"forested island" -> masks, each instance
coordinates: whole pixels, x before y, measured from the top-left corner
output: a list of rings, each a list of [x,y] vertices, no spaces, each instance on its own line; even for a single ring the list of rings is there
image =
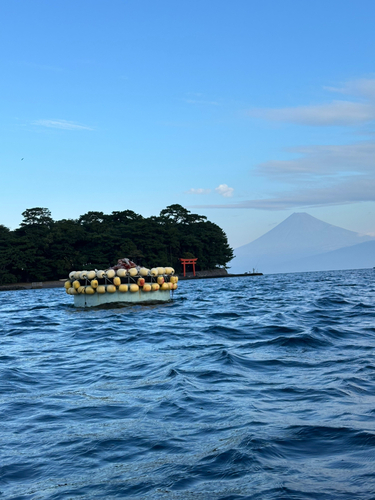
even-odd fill
[[[219,226],[207,220],[207,217],[192,213],[180,205],[174,203],[160,212],[159,216],[144,217],[130,210],[115,211],[108,215],[102,212],[90,211],[76,219],[52,220],[50,209],[38,207],[25,210],[22,214],[23,218],[19,228],[12,231],[0,224],[0,285],[20,282],[45,281],[65,278],[71,270],[82,269],[105,269],[115,264],[119,258],[127,257],[144,266],[171,266],[181,272],[180,258],[198,258],[196,270],[206,270],[221,267],[225,268],[233,256],[233,249],[229,246],[226,234]]]

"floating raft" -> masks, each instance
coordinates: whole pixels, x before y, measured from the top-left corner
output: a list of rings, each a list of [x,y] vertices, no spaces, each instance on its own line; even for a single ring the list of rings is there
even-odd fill
[[[174,269],[170,267],[159,267],[150,269],[133,265],[135,266],[128,269],[122,267],[118,268],[111,268],[106,270],[78,271],[73,271],[69,274],[69,278],[65,283],[65,289],[67,294],[74,296],[74,305],[77,307],[93,307],[111,303],[150,303],[165,302],[171,300],[171,292],[177,289],[178,276],[174,276]]]

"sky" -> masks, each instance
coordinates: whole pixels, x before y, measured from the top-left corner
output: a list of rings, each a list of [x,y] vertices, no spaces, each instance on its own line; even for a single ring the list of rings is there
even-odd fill
[[[326,222],[364,234],[375,234],[375,2],[371,0],[316,0],[312,2],[297,0],[233,0],[180,1],[172,0],[89,0],[21,0],[1,3],[0,154],[1,191],[0,202],[0,223],[14,230],[20,223],[25,208],[48,207],[54,219],[75,218],[89,211],[109,212],[129,209],[146,216],[156,215],[167,206],[177,203],[223,227],[233,248],[253,241],[295,212],[306,212]]]

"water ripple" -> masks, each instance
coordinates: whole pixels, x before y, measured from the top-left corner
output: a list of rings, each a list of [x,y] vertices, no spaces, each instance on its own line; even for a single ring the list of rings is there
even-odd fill
[[[0,382],[2,457],[0,468],[0,496],[16,500],[119,498],[171,500],[364,499],[375,498],[375,291],[373,270],[293,274],[182,282],[171,304],[123,306],[89,310],[75,308],[61,289],[2,292],[0,306],[1,325]]]

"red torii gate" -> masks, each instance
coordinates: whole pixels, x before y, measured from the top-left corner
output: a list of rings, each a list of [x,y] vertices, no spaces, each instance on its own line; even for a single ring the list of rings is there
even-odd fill
[[[180,260],[183,266],[184,274],[184,278],[186,275],[186,265],[191,264],[193,267],[193,272],[194,276],[196,275],[195,272],[195,264],[198,259],[197,258],[193,258],[187,259],[180,258],[179,260]]]

